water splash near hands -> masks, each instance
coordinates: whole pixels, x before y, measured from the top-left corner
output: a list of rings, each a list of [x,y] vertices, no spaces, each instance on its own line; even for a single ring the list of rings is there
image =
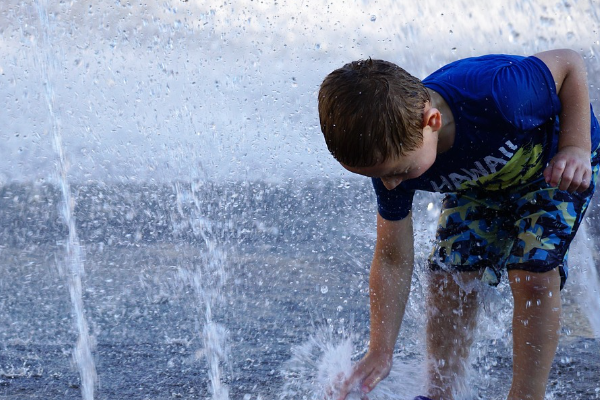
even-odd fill
[[[285,382],[280,399],[294,399],[327,400],[336,398],[336,390],[340,383],[352,374],[353,362],[364,352],[356,350],[353,335],[343,334],[339,336],[335,336],[330,328],[320,328],[303,343],[292,348],[292,356],[287,363],[283,374]],[[420,392],[423,386],[424,377],[423,364],[419,361],[405,362],[398,357],[394,357],[394,363],[388,377],[380,382],[375,389],[368,394],[369,400],[402,400],[413,397]],[[347,400],[360,400],[361,396],[358,387],[348,395]]]

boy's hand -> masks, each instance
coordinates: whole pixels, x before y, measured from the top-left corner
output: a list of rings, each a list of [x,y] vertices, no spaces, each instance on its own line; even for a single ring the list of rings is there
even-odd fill
[[[590,186],[592,174],[590,156],[589,152],[582,149],[576,146],[566,146],[558,151],[544,171],[543,175],[547,183],[554,187],[571,192],[583,192]]]
[[[392,354],[374,353],[368,352],[354,367],[351,376],[341,384],[336,400],[345,400],[349,393],[358,388],[362,400],[368,400],[366,394],[373,390],[380,381],[388,376],[392,365]]]

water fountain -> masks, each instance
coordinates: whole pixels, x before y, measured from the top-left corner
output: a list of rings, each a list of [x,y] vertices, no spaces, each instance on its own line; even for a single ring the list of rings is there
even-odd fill
[[[574,47],[587,59],[593,105],[600,110],[598,81],[600,16],[594,1],[550,2],[515,1],[476,5],[464,0],[413,3],[385,1],[347,3],[318,0],[261,2],[170,0],[148,4],[121,0],[91,4],[77,1],[27,3],[17,0],[4,0],[0,6],[0,95],[6,102],[0,109],[0,266],[0,397],[130,399],[204,398],[233,399],[317,398],[325,383],[363,353],[368,335],[367,281],[374,236],[374,198],[369,182],[345,174],[328,155],[320,134],[316,112],[316,92],[323,76],[348,60],[372,56],[391,59],[420,77],[455,58],[494,52],[529,54],[555,47]],[[547,398],[591,399],[598,396],[598,271],[589,258],[597,253],[599,210],[593,206],[573,252],[573,273],[565,291],[565,328]],[[383,384],[374,398],[405,398],[418,392],[423,346],[419,333],[422,320],[422,263],[429,250],[437,197],[424,195],[418,201],[418,266],[393,374],[398,377]],[[486,400],[508,384],[510,345],[507,286],[491,292],[474,351],[472,385]],[[83,337],[88,343],[83,363],[70,365],[73,346]],[[86,316],[74,324],[72,315]]]
[[[62,201],[61,214],[68,231],[66,240],[64,261],[59,263],[59,268],[62,275],[66,277],[71,301],[73,317],[77,331],[77,343],[73,352],[73,358],[79,372],[83,400],[93,400],[97,378],[94,360],[92,354],[93,340],[90,335],[83,302],[83,297],[82,279],[85,273],[81,246],[78,235],[74,213],[75,204],[72,196],[70,184],[68,179],[69,167],[62,140],[61,113],[56,101],[53,79],[56,75],[56,70],[60,68],[60,64],[53,54],[53,27],[49,21],[47,12],[48,6],[47,1],[41,0],[36,4],[41,28],[38,36],[40,40],[35,42],[36,64],[40,69],[49,117],[54,150],[57,156],[57,181],[60,189]]]

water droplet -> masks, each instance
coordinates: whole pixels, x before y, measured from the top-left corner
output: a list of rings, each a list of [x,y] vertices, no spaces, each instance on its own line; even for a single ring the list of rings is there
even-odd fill
[[[376,15],[371,15],[370,20],[371,22],[375,22],[377,18]]]
[[[564,333],[568,336],[569,335],[571,335],[571,329],[567,327],[564,329]]]
[[[322,285],[320,289],[321,293],[324,294],[328,293],[328,289],[329,290],[327,285]]]

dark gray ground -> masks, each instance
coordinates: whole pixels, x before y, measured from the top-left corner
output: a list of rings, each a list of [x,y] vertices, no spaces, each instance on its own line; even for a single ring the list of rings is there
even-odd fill
[[[293,186],[243,185],[231,188],[204,186],[177,199],[174,187],[76,187],[78,229],[85,255],[84,299],[87,319],[96,342],[94,353],[99,381],[96,399],[135,399],[210,398],[207,367],[200,335],[205,308],[196,295],[199,291],[181,278],[181,270],[210,273],[211,254],[197,228],[202,226],[210,241],[224,251],[227,281],[213,307],[213,319],[229,331],[230,361],[223,368],[232,399],[251,398],[275,399],[281,395],[286,361],[291,357],[292,346],[302,343],[321,326],[343,327],[366,339],[368,331],[368,319],[366,286],[372,249],[373,201],[370,187],[362,183],[331,182],[299,188]],[[0,188],[0,266],[3,272],[0,278],[0,399],[81,399],[78,373],[70,358],[76,338],[66,278],[58,272],[64,257],[65,228],[57,212],[58,194],[53,188],[16,186]],[[556,399],[600,399],[600,342],[592,337],[568,287],[565,296],[566,327],[548,387]],[[478,347],[487,351],[475,360],[476,380],[484,399],[494,399],[508,387],[510,376],[510,343],[506,332],[493,342],[484,334]],[[403,331],[408,351],[420,345],[418,275],[411,306]],[[217,285],[207,274],[202,280],[204,291],[214,290]],[[206,223],[191,226],[203,218],[213,223],[208,229]],[[193,206],[190,196],[199,200],[200,207]]]

